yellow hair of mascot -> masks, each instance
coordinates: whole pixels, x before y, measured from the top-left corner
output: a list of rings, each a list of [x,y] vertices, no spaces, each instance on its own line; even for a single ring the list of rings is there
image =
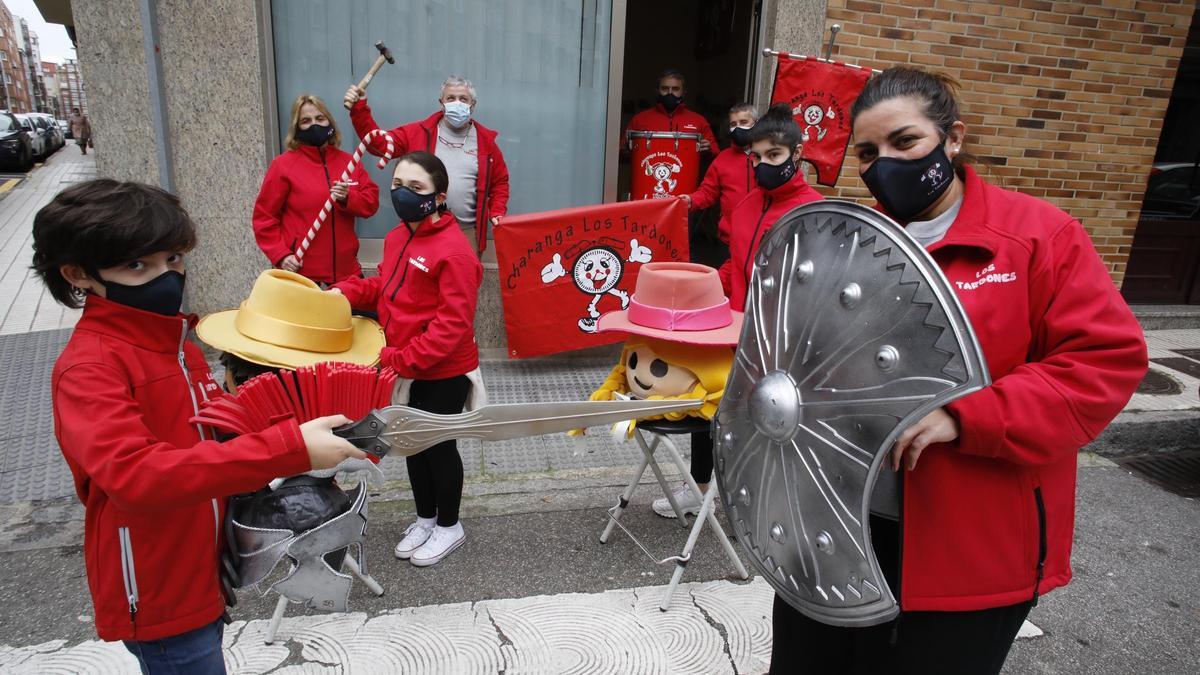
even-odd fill
[[[635,335],[629,338],[623,348],[620,362],[614,367],[601,387],[590,396],[593,401],[612,400],[617,393],[644,400],[699,399],[704,401],[703,406],[697,409],[644,418],[678,420],[691,416],[711,420],[716,412],[724,392],[726,380],[731,369],[734,356],[733,348],[726,346],[694,345]],[[571,435],[579,435],[583,430],[575,430]],[[631,424],[629,434],[634,430]]]

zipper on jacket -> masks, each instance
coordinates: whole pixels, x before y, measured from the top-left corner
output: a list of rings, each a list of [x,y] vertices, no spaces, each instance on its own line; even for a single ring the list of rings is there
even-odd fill
[[[191,401],[194,416],[199,414],[199,407],[192,381],[187,367],[184,347],[188,330],[188,321],[182,318],[182,329],[178,347],[177,357],[188,391]],[[199,423],[196,427],[201,440],[206,440],[203,428]]]
[[[752,237],[750,250],[747,251],[747,257],[744,266],[744,277],[748,286],[750,279],[750,270],[751,262],[757,249],[759,233],[766,215],[772,203],[772,196],[764,196],[764,204],[762,212],[758,221]]]
[[[400,252],[398,266],[403,268],[400,278],[392,292],[389,298],[389,302],[393,301],[398,291],[403,285],[406,279],[408,264],[405,255],[407,248],[414,238],[416,234],[415,230],[411,230],[409,238],[405,243]],[[397,270],[393,270],[392,274],[387,281],[389,285],[391,280],[395,275]],[[402,226],[407,227],[407,223],[403,223]],[[385,284],[385,293],[386,289],[387,284]]]
[[[1047,553],[1046,514],[1040,485],[1034,488],[1034,497],[1037,511],[1039,534],[1039,550],[1032,601],[1033,606],[1037,605],[1039,594],[1039,587],[1044,575],[1044,566]]]
[[[138,597],[138,592],[132,547],[128,527],[119,527],[118,531],[122,573],[126,598],[128,603],[131,624],[136,624],[136,620]]]

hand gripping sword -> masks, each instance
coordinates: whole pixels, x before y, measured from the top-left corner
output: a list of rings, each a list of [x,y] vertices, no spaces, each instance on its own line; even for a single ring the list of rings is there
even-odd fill
[[[405,406],[392,406],[375,410],[359,421],[335,430],[335,434],[346,439],[365,452],[381,458],[393,451],[405,456],[411,456],[446,440],[472,438],[488,441],[506,440],[553,433],[696,409],[703,405],[702,399],[675,400],[583,401],[487,405],[473,411],[458,414],[440,415]]]

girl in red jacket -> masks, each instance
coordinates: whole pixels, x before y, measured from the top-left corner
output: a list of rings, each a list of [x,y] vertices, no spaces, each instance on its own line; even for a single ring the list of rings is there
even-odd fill
[[[381,353],[381,363],[395,369],[402,377],[413,380],[408,405],[437,414],[462,413],[471,386],[466,374],[478,368],[479,358],[473,330],[478,291],[483,277],[481,263],[445,202],[450,182],[443,162],[430,152],[418,151],[407,154],[396,163],[390,198],[401,223],[387,235],[378,275],[367,279],[350,279],[337,284],[333,290],[344,293],[354,308],[377,311],[388,344]],[[463,465],[454,440],[447,441],[406,459],[418,517],[395,548],[395,555],[417,566],[434,565],[466,541],[458,516],[463,484]]]
[[[752,127],[749,137],[750,158],[754,168],[755,187],[734,209],[730,218],[730,258],[719,270],[722,284],[734,310],[743,311],[753,258],[760,243],[778,219],[793,208],[823,198],[818,192],[808,185],[799,166],[801,150],[801,132],[786,104],[776,104]]]
[[[987,184],[963,160],[965,130],[950,79],[910,68],[892,68],[870,80],[851,111],[860,174],[881,207],[927,248],[950,282],[971,321],[989,367],[993,384],[929,414],[902,434],[892,453],[892,468],[904,471],[900,522],[872,518],[874,548],[890,585],[898,592],[902,612],[893,626],[835,628],[807,619],[776,598],[772,672],[796,672],[802,665],[816,672],[998,673],[1021,624],[1039,596],[1070,581],[1077,453],[1121,411],[1148,368],[1143,331],[1117,291],[1081,223],[1049,203]]]
[[[123,641],[144,672],[225,673],[221,650],[225,601],[218,578],[225,496],[258,489],[275,477],[335,466],[348,457],[366,456],[330,430],[351,421],[339,415],[299,424],[285,419],[265,431],[217,444],[211,430],[188,423],[201,401],[221,394],[199,349],[186,338],[197,317],[180,314],[185,277],[183,257],[195,244],[195,227],[176,197],[151,186],[103,179],[79,184],[60,193],[34,217],[34,267],[58,303],[84,311],[68,343],[55,365],[51,384],[55,433],[86,511],[84,554],[99,638]]]
[[[253,229],[259,246],[274,267],[300,273],[317,282],[327,284],[362,275],[357,256],[359,245],[355,229],[356,218],[373,216],[378,208],[379,189],[360,164],[351,175],[349,183],[339,180],[352,155],[339,149],[341,137],[324,102],[316,96],[300,95],[293,104],[289,129],[285,139],[288,150],[272,161],[263,180],[253,211]],[[294,254],[329,197],[333,199],[333,209],[308,249],[301,263]]]

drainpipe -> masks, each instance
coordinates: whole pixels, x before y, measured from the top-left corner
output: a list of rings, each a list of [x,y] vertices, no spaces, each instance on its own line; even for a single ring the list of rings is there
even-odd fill
[[[139,0],[148,83],[152,119],[156,140],[156,152],[160,187],[169,192],[174,193],[173,160],[168,126],[165,93],[162,87],[162,66],[157,23],[156,0]]]

